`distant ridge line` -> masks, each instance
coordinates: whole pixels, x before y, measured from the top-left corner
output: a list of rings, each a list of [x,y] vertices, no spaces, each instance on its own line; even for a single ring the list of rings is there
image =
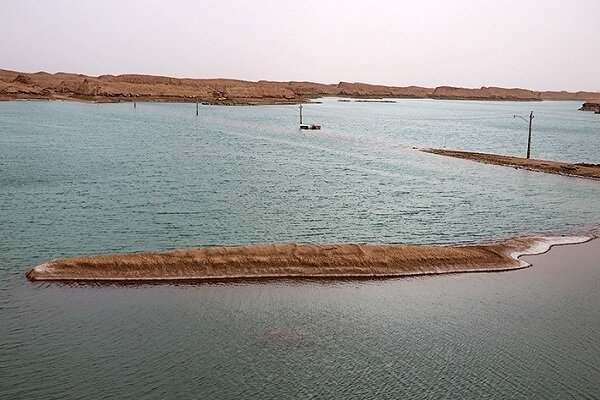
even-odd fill
[[[322,97],[379,98],[419,98],[463,100],[526,101],[557,100],[577,100],[581,101],[600,100],[600,92],[533,91],[528,89],[491,87],[469,88],[442,86],[435,88],[415,86],[404,87],[343,82],[332,84],[296,81],[282,82],[262,80],[256,82],[233,79],[199,79],[133,74],[89,76],[81,74],[59,72],[52,74],[44,72],[28,73],[0,69],[0,100],[36,99],[43,100],[66,100],[100,102],[146,101],[181,102],[201,102],[211,104],[231,105],[274,104],[295,104]]]

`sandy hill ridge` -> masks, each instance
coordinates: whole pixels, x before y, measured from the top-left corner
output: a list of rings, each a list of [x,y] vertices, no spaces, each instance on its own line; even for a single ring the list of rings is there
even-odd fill
[[[477,89],[459,88],[444,86],[435,89],[415,86],[401,87],[342,82],[335,84],[325,84],[309,82],[285,82],[263,81],[254,82],[230,79],[201,79],[179,78],[133,74],[90,76],[62,72],[51,74],[45,72],[27,73],[5,70],[0,70],[0,100],[33,99],[93,101],[98,102],[143,101],[192,102],[198,100],[205,103],[233,105],[238,104],[276,104],[297,103],[321,97],[332,96],[363,98],[417,98],[483,100],[506,100],[527,101],[550,100],[600,100],[600,93],[584,92],[537,92],[525,89],[511,89],[491,87],[484,87]]]

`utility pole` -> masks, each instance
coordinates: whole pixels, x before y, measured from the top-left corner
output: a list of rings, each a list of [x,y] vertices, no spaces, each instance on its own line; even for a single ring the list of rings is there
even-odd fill
[[[522,116],[518,115],[513,115],[513,118],[517,118],[517,117],[528,123],[528,136],[527,153],[527,157],[525,158],[529,159],[530,157],[531,137],[532,121],[534,117],[533,112],[534,111],[531,111],[529,116],[529,120],[528,120]]]
[[[303,107],[301,103],[299,107],[300,119],[300,125],[304,124],[303,123],[303,114],[302,116]]]
[[[534,119],[533,112],[533,111],[531,111],[529,118],[528,140],[527,155],[527,159],[531,158],[530,157],[531,136],[532,122],[533,117]]]
[[[199,105],[198,98],[196,98],[196,116],[200,115],[199,114]]]

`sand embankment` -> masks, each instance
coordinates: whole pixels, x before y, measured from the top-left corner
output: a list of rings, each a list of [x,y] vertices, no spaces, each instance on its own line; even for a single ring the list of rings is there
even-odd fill
[[[28,279],[34,281],[189,281],[292,278],[361,278],[394,277],[445,273],[498,271],[522,268],[529,265],[518,259],[520,255],[542,253],[555,244],[578,243],[588,241],[590,237],[522,237],[495,243],[456,246],[336,244],[318,245],[282,244],[228,247],[203,247],[156,253],[142,253],[89,256],[49,261],[30,270],[27,274]]]
[[[578,163],[570,163],[546,160],[528,159],[519,157],[498,155],[494,154],[452,150],[438,149],[423,149],[424,152],[479,162],[529,170],[534,171],[589,179],[600,180],[600,164]]]
[[[204,103],[226,105],[249,104],[286,104],[303,102],[316,98],[333,96],[372,99],[381,98],[425,98],[444,99],[533,101],[549,99],[554,100],[600,100],[600,93],[584,92],[537,92],[525,89],[485,87],[479,88],[459,88],[444,86],[436,88],[430,88],[415,86],[401,87],[342,82],[335,84],[325,84],[309,82],[285,82],[263,81],[254,82],[229,79],[194,79],[130,74],[122,75],[102,75],[97,77],[68,73],[60,73],[50,74],[45,72],[27,73],[0,69],[0,100],[31,99],[88,101],[95,102],[148,101],[179,102],[193,102],[197,100]]]

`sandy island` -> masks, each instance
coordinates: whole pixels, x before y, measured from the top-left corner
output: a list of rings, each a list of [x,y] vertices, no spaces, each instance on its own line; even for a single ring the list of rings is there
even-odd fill
[[[479,162],[529,170],[568,176],[598,180],[600,180],[600,164],[580,163],[572,163],[534,159],[528,159],[519,157],[498,155],[494,154],[452,150],[436,149],[423,149],[424,152]]]
[[[281,244],[222,247],[205,247],[159,252],[89,256],[50,261],[35,267],[26,274],[30,281],[111,281],[115,282],[156,281],[194,281],[299,278],[380,278],[449,273],[502,271],[523,268],[530,265],[518,259],[522,255],[543,253],[554,245],[588,242],[592,237],[568,237],[520,237],[492,243],[452,246],[407,245],[328,244],[318,245],[296,244]]]

